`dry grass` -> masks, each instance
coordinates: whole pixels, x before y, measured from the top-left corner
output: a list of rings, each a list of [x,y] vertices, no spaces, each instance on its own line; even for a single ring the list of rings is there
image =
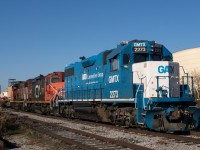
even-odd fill
[[[0,100],[0,106],[1,108],[5,108],[9,106],[9,100]]]
[[[64,144],[65,143],[59,143],[61,142],[45,135],[39,133],[35,131],[31,130],[22,124],[21,124],[20,120],[17,116],[5,114],[3,114],[0,109],[0,137],[4,137],[7,138],[12,142],[14,138],[14,140],[16,145],[20,146],[24,145],[28,147],[33,147],[33,149],[37,149],[50,150],[55,150],[64,149],[68,150],[75,149],[73,146]],[[1,146],[0,148],[1,150]]]
[[[16,131],[20,129],[20,125],[18,121],[18,117],[16,116],[11,116],[6,114],[2,114],[1,112],[0,117],[0,136],[2,136],[6,134],[15,134]]]

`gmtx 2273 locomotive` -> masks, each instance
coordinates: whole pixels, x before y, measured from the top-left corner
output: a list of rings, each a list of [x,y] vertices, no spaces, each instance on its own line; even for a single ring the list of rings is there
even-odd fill
[[[193,86],[193,79],[187,73],[182,77],[180,77],[180,67],[178,63],[172,61],[172,55],[165,46],[158,44],[154,41],[137,40],[127,42],[123,42],[114,49],[104,51],[94,56],[88,58],[82,57],[82,61],[73,63],[65,68],[65,98],[62,100],[57,100],[57,104],[60,115],[61,114],[68,117],[75,117],[113,123],[125,126],[141,126],[158,131],[187,131],[198,126],[200,114],[200,110],[195,106],[195,102]]]

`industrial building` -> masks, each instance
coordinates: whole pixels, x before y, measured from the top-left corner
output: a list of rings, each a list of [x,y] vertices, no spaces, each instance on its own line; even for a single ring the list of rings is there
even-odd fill
[[[177,51],[173,53],[173,59],[175,62],[179,62],[180,66],[183,66],[186,72],[191,73],[189,74],[193,74],[193,72],[198,72],[196,73],[200,72],[200,58],[199,60],[200,52],[200,47],[196,47],[198,48],[193,48]]]
[[[11,97],[11,95],[12,87],[7,87],[4,91],[0,93],[0,98],[6,98],[10,99]]]
[[[179,62],[180,66],[184,66],[183,67],[185,71],[185,72],[194,77],[194,85],[196,94],[195,94],[198,99],[200,98],[200,58],[199,60],[200,52],[200,47],[195,47],[197,48],[192,48],[188,49],[180,50],[173,53],[173,59],[175,62]],[[184,74],[184,72],[180,70],[180,75],[183,76]]]

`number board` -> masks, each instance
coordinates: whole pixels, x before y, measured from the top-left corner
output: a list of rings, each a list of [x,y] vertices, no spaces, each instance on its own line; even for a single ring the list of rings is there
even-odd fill
[[[133,52],[147,52],[147,48],[145,47],[133,47],[132,51],[133,49]]]

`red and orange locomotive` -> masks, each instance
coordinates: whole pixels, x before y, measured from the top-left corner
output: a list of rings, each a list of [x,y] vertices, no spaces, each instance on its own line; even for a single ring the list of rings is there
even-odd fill
[[[54,72],[45,76],[41,75],[33,79],[29,79],[26,81],[17,81],[12,87],[11,101],[11,105],[16,106],[21,108],[25,108],[29,110],[33,110],[37,109],[34,107],[40,106],[42,112],[48,112],[49,106],[49,104],[52,108],[55,104],[55,100],[59,97],[59,98],[63,96],[62,91],[64,87],[64,72]]]

